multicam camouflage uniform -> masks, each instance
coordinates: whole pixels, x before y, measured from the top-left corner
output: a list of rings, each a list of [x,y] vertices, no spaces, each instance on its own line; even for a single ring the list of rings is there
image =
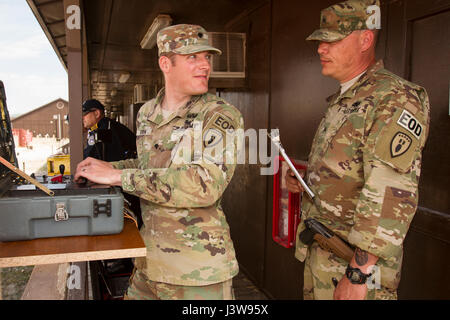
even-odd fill
[[[121,177],[123,190],[141,198],[143,225],[140,231],[147,248],[147,257],[135,259],[136,270],[131,280],[132,284],[128,292],[128,298],[151,298],[176,299],[181,298],[232,299],[231,280],[238,272],[238,266],[228,224],[221,206],[221,197],[234,173],[238,146],[231,138],[237,129],[243,129],[243,118],[237,109],[222,99],[208,93],[192,97],[188,103],[164,119],[161,105],[166,91],[162,89],[155,98],[142,106],[137,117],[137,144],[138,158],[113,163],[114,168],[123,169]],[[164,53],[164,40],[169,41],[167,34],[179,30],[196,29],[192,36],[199,37],[201,32],[194,26],[181,26],[169,27],[162,40],[158,39],[159,54]],[[206,294],[200,298],[199,289],[184,286],[204,287]],[[142,296],[140,290],[150,290],[148,296]],[[191,37],[190,32],[183,32],[182,37]],[[200,51],[210,50],[205,44]],[[227,286],[229,291],[223,293]],[[193,41],[185,41],[187,45]],[[177,42],[184,41],[181,37]],[[201,34],[202,41],[205,36]]]
[[[328,109],[316,133],[309,157],[307,182],[320,201],[320,212],[307,197],[303,197],[303,219],[315,218],[352,245],[379,257],[376,265],[379,269],[378,281],[381,286],[368,291],[367,299],[396,299],[396,292],[400,279],[403,251],[403,242],[418,205],[418,185],[421,168],[421,154],[428,135],[430,108],[427,94],[424,89],[397,76],[384,69],[381,60],[368,69],[351,88],[342,94],[338,93],[328,98]],[[296,257],[301,261],[305,261],[304,299],[333,299],[334,287],[331,278],[342,279],[348,263],[334,254],[323,250],[315,243],[308,249],[297,237],[306,227],[302,223],[297,230]],[[307,39],[324,41],[329,39],[327,32],[316,32]],[[344,5],[335,5],[333,10],[348,10],[349,3],[362,3],[348,0]],[[366,5],[376,1],[366,1]]]
[[[402,245],[418,204],[418,187],[421,165],[421,153],[426,141],[428,133],[430,107],[426,91],[422,88],[398,77],[383,68],[383,63],[380,61],[373,66],[348,90],[342,95],[337,94],[329,98],[329,108],[316,133],[309,158],[307,183],[320,200],[320,213],[307,197],[303,197],[303,219],[314,217],[351,244],[380,258],[377,263],[381,273],[381,286],[390,289],[396,289],[399,285],[403,251]],[[296,257],[302,261],[306,258],[306,247],[297,239]],[[334,289],[330,277],[321,281],[330,289]],[[341,278],[347,264],[341,259],[341,268],[337,270]],[[303,224],[299,228],[298,233],[305,229]]]
[[[167,53],[186,54],[207,51],[213,53],[222,54],[221,50],[213,47],[209,44],[208,35],[207,31],[203,27],[196,25],[180,24],[165,28],[158,33],[157,43],[159,55]]]
[[[127,300],[235,300],[232,284],[232,279],[226,280],[226,281],[204,286],[183,286],[160,282],[150,281],[144,273],[138,269],[135,269],[130,279],[130,285],[124,299]]]
[[[233,175],[236,161],[232,164],[210,162],[207,153],[210,139],[203,141],[204,158],[202,162],[194,158],[194,141],[195,125],[202,124],[202,136],[206,139],[211,131],[219,131],[226,135],[225,128],[243,129],[243,119],[238,110],[216,96],[209,94],[194,97],[182,108],[164,121],[160,105],[165,94],[163,89],[157,97],[141,107],[137,119],[137,141],[138,159],[132,159],[114,163],[115,168],[122,169],[122,186],[124,191],[140,197],[143,222],[141,233],[147,248],[147,258],[136,258],[135,267],[153,281],[186,286],[203,286],[225,281],[237,275],[238,267],[228,225],[220,203],[222,195]],[[192,151],[191,158],[192,164],[186,163],[179,159],[184,147],[189,146]],[[223,154],[224,163],[227,153],[236,153],[236,146],[224,143]]]

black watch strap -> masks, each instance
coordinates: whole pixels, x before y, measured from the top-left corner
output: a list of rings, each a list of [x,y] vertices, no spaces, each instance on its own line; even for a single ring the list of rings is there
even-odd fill
[[[345,272],[346,276],[350,281],[353,284],[365,284],[368,278],[372,275],[371,273],[367,274],[363,273],[359,268],[352,268],[349,264]]]

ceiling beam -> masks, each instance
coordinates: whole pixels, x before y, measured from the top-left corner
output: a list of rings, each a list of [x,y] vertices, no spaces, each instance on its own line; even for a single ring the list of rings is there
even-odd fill
[[[49,1],[40,3],[36,5],[39,8],[49,5],[53,4],[54,3],[58,3],[62,1],[60,0],[51,0]]]
[[[104,61],[106,52],[106,48],[109,35],[113,5],[113,0],[106,0],[108,1],[104,1],[105,5],[103,20],[102,27],[103,25],[102,36],[102,41],[101,45],[102,47],[100,55],[100,60],[99,62],[100,70],[103,70]]]

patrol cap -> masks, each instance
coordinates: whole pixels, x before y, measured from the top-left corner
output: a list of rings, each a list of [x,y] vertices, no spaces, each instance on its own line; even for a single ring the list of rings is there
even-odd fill
[[[158,32],[157,37],[158,55],[161,56],[162,54],[172,52],[178,54],[187,54],[208,51],[221,55],[222,51],[213,47],[209,44],[207,31],[202,27],[198,25],[179,24],[167,27]]]
[[[380,0],[350,0],[348,1],[342,2],[329,7],[321,11],[320,28],[312,33],[306,40],[312,40],[328,42],[332,42],[344,39],[346,37],[356,30],[368,30],[381,29],[381,19]]]
[[[96,109],[103,111],[105,109],[102,103],[95,99],[88,99],[90,100],[86,100],[82,105],[82,111],[83,115],[95,110]]]

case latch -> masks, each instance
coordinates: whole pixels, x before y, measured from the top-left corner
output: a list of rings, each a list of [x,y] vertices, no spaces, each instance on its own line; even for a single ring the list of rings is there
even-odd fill
[[[56,203],[56,209],[54,217],[55,221],[63,221],[68,220],[69,217],[65,207],[65,203]]]
[[[99,203],[98,202],[98,201],[94,199],[93,202],[93,217],[98,217],[99,214],[106,214],[109,218],[111,215],[111,199],[107,199],[106,203],[103,204]]]

